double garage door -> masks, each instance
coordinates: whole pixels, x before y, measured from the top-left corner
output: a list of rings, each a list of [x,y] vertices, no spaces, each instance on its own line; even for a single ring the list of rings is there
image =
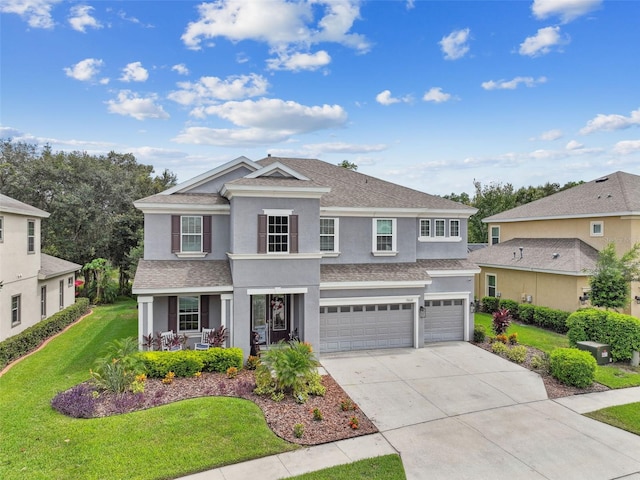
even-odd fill
[[[414,304],[409,303],[393,304],[326,306],[320,307],[320,353],[371,349],[413,347]],[[426,317],[420,320],[424,323],[424,343],[464,340],[464,300],[427,300],[424,304]]]
[[[410,303],[394,304],[360,305],[328,306],[320,308],[320,352],[332,352],[371,349],[413,347],[413,336],[414,306]]]

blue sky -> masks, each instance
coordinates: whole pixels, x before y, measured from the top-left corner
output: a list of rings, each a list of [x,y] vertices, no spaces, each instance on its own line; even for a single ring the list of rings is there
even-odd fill
[[[346,159],[359,165],[359,171],[434,194],[473,192],[473,181],[511,183],[516,187],[592,179],[619,170],[640,175],[640,2],[587,0],[479,1],[356,1],[221,0],[210,2],[172,1],[118,1],[0,0],[0,137],[51,145],[54,150],[78,150],[99,154],[111,151],[134,153],[139,162],[175,172],[181,182],[243,154],[254,160],[271,155],[319,158],[334,164]]]

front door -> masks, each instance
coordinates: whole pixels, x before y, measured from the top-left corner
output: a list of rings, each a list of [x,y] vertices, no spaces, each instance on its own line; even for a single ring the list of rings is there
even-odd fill
[[[290,326],[290,295],[252,295],[251,300],[252,330],[256,335],[257,344],[264,346],[276,343],[289,338]]]

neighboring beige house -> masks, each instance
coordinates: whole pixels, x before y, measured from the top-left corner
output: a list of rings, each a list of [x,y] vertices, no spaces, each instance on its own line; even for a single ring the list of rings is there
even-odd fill
[[[41,219],[49,217],[49,213],[1,194],[0,196],[0,341],[17,334],[53,314],[75,303],[75,272],[80,269],[80,265],[55,257],[41,253]]]
[[[596,263],[599,250],[611,242],[615,243],[618,255],[625,253],[640,241],[640,176],[622,172],[617,172],[541,199],[483,219],[488,225],[488,247],[471,253],[468,258],[482,268],[476,285],[476,297],[493,296],[569,311],[588,305],[589,275]],[[640,318],[640,281],[631,284],[631,303],[625,312]]]

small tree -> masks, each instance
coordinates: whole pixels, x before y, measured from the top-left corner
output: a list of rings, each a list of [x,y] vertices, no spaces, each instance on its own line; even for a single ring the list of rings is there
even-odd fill
[[[616,253],[614,243],[609,243],[599,254],[594,273],[590,280],[590,300],[592,305],[609,309],[621,309],[628,305],[630,297],[630,282],[640,280],[640,244],[636,244],[627,252],[619,258]]]
[[[343,160],[342,162],[338,163],[338,166],[342,167],[349,170],[356,171],[357,171],[358,167],[358,165],[357,164],[353,162],[349,162],[348,160]]]

